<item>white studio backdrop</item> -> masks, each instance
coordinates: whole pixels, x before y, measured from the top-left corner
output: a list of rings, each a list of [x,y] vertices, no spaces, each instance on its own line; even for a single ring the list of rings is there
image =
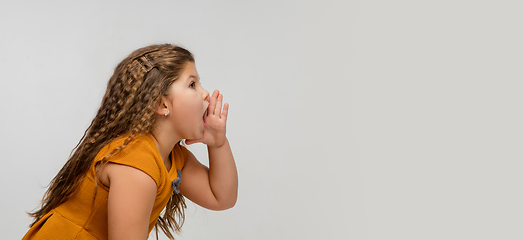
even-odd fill
[[[0,239],[20,239],[25,233],[31,220],[25,213],[36,207],[50,181],[62,166],[98,109],[107,82],[118,62],[134,50],[150,44],[168,42],[182,45],[194,53],[198,69],[206,90],[220,89],[231,106],[227,133],[236,158],[240,181],[238,203],[233,209],[214,213],[189,202],[183,232],[176,239],[346,239],[371,240],[394,239],[524,239],[523,174],[524,115],[523,110],[524,4],[519,1],[384,1],[121,1],[4,1],[0,2],[1,139],[1,166]],[[207,163],[205,146],[195,145],[189,147],[202,162]]]

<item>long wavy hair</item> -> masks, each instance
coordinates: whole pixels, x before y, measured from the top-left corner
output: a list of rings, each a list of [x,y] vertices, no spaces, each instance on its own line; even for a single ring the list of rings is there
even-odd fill
[[[181,47],[169,44],[148,46],[134,51],[118,65],[108,83],[106,92],[103,98],[100,108],[70,157],[64,166],[52,180],[42,200],[41,206],[35,211],[28,214],[34,218],[31,227],[47,213],[65,201],[68,196],[72,194],[80,184],[92,164],[97,153],[106,145],[118,137],[129,134],[123,145],[116,148],[107,158],[113,156],[127,146],[127,144],[141,135],[150,133],[155,123],[155,110],[160,102],[161,96],[167,95],[168,88],[179,76],[185,66],[189,62],[194,62],[194,57],[189,51]],[[184,198],[181,194],[173,194],[169,200],[163,215],[159,216],[155,228],[158,238],[158,228],[161,228],[168,238],[175,239],[170,231],[179,232],[185,217],[184,210],[186,206]]]

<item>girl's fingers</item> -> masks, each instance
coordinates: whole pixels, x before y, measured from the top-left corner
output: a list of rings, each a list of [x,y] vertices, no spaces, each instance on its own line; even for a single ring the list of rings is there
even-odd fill
[[[210,98],[209,102],[208,111],[208,115],[213,115],[216,107],[216,102],[218,95],[218,90],[215,90]]]
[[[227,121],[227,117],[228,113],[229,105],[230,104],[226,103],[224,105],[224,109],[223,107],[221,118],[225,120],[223,121]]]
[[[222,109],[223,94],[219,94],[217,100],[214,114],[220,117]]]

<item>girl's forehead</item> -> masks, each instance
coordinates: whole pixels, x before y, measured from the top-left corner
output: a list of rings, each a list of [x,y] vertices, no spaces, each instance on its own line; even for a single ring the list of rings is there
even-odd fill
[[[183,78],[190,79],[200,80],[200,77],[197,71],[195,64],[191,62],[189,62],[184,68],[181,75],[182,75]]]

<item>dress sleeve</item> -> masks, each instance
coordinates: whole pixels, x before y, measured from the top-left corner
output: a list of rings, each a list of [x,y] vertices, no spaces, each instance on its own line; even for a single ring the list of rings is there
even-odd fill
[[[158,164],[159,158],[154,142],[151,143],[147,138],[139,138],[132,141],[123,149],[115,155],[111,156],[103,161],[124,165],[132,167],[142,171],[148,175],[154,180],[159,188],[161,184],[161,170]],[[103,148],[98,154],[95,159],[95,165],[99,162],[103,160],[105,156],[107,156],[113,152],[113,150],[121,146],[126,138],[121,138],[112,142]]]

